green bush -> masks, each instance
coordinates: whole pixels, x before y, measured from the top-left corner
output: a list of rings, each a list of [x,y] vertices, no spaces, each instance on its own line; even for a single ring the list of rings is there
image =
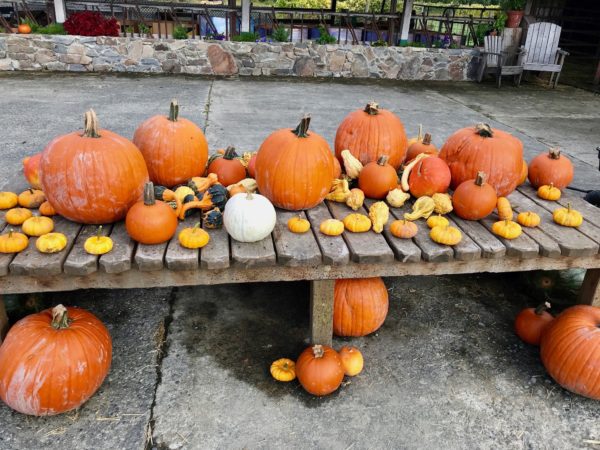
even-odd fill
[[[187,39],[188,37],[188,33],[187,28],[184,27],[180,25],[178,25],[174,27],[173,32],[172,34],[174,39]]]
[[[258,33],[252,32],[241,32],[240,34],[232,37],[232,41],[241,42],[255,42],[259,38]]]
[[[63,35],[67,34],[62,24],[54,23],[52,23],[48,25],[43,27],[37,27],[35,33],[53,35]]]
[[[328,30],[322,25],[320,26],[319,27],[319,34],[320,32],[319,38],[315,40],[317,43],[322,45],[329,44],[333,44],[337,42],[337,38],[329,34]]]
[[[283,27],[275,27],[272,34],[272,39],[278,42],[285,42],[289,41],[289,33],[287,29]]]

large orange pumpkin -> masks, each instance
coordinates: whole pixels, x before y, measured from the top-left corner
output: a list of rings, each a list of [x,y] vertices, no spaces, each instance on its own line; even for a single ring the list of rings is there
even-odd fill
[[[208,157],[208,145],[204,134],[200,128],[189,120],[179,117],[179,107],[176,100],[172,100],[170,108],[169,116],[156,115],[143,122],[135,131],[133,141],[142,153],[146,162],[150,180],[157,184],[170,187],[183,183],[195,176],[201,176],[204,172]]]
[[[547,371],[556,382],[570,391],[600,401],[600,308],[586,305],[578,305],[567,309],[556,318],[543,332],[540,345],[541,359]]]
[[[60,306],[31,315],[19,321],[10,329],[5,341],[0,348],[0,398],[8,405],[20,413],[41,416],[59,414],[79,407],[92,396],[102,383],[110,368],[112,353],[112,345],[110,335],[100,320],[89,312],[78,308],[67,308]]]
[[[95,113],[91,110],[85,114],[85,130],[71,133],[54,139],[43,151],[40,165],[42,189],[57,213],[73,221],[91,224],[100,224],[114,222],[124,218],[128,210],[142,195],[144,184],[148,179],[148,172],[142,154],[132,142],[108,130],[99,130]]]
[[[563,189],[569,185],[573,178],[574,174],[573,166],[569,158],[561,154],[559,149],[553,148],[547,153],[542,153],[531,160],[528,169],[528,177],[530,182],[536,189],[544,185],[552,185],[559,189]]]
[[[487,182],[496,190],[498,196],[506,196],[514,190],[520,181],[523,165],[523,146],[521,141],[510,134],[501,130],[493,129],[488,125],[480,123],[474,127],[469,127],[459,130],[449,137],[440,152],[439,157],[445,160],[450,169],[452,178],[451,188],[455,189],[466,180],[475,179],[479,171],[485,172],[488,176]]]
[[[334,318],[333,325],[334,333],[338,336],[364,336],[374,332],[382,325],[387,315],[389,303],[388,293],[382,278],[365,278],[363,279],[340,279],[335,281],[334,296]]]
[[[491,214],[497,203],[497,199],[496,192],[493,187],[486,182],[486,175],[481,171],[474,180],[468,180],[460,184],[454,192],[452,198],[452,202],[455,214],[464,219],[469,220],[479,220],[484,218]]]
[[[30,185],[33,189],[41,189],[41,186],[39,170],[42,153],[41,152],[34,155],[26,157],[22,160],[24,176]]]
[[[431,196],[436,193],[446,193],[451,181],[451,175],[447,164],[441,158],[434,156],[430,156],[419,161],[412,169],[409,176],[409,181],[410,193],[417,198],[423,196]]]
[[[390,164],[397,170],[406,157],[408,144],[403,124],[397,116],[388,110],[379,108],[378,103],[372,102],[363,109],[356,110],[348,115],[338,127],[335,139],[335,150],[336,156],[341,163],[341,152],[347,148],[363,165],[376,161],[383,155],[388,156]]]
[[[131,238],[142,244],[159,244],[167,241],[175,234],[178,224],[177,216],[173,209],[165,202],[155,199],[153,182],[149,182],[145,185],[144,192],[144,197],[143,201],[138,202],[131,207],[126,216],[125,223],[127,232]]]
[[[315,345],[305,349],[297,359],[295,368],[298,380],[304,389],[311,394],[318,396],[328,395],[338,389],[344,377],[344,370],[341,358],[337,352],[330,347],[322,345]]]
[[[255,165],[256,180],[260,193],[268,198],[275,206],[289,210],[301,210],[311,208],[322,202],[330,190],[333,180],[334,167],[332,152],[325,139],[316,133],[309,131],[310,117],[305,116],[296,129],[283,129],[273,132],[262,144],[258,152]]]

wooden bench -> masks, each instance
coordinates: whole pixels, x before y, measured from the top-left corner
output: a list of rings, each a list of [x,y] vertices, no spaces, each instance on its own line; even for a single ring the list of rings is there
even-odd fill
[[[348,232],[336,237],[326,236],[317,231],[322,220],[333,217],[341,219],[351,211],[343,204],[327,202],[300,214],[311,222],[312,231],[301,235],[290,233],[285,223],[296,213],[278,210],[276,226],[271,236],[258,243],[240,243],[230,238],[224,229],[207,230],[211,237],[209,244],[201,250],[183,249],[176,240],[161,245],[137,245],[128,237],[123,222],[108,227],[115,246],[111,252],[100,257],[88,255],[83,249],[84,240],[95,232],[96,226],[82,226],[59,217],[55,217],[55,228],[69,237],[69,248],[57,254],[40,254],[35,248],[34,238],[30,240],[28,249],[17,255],[0,254],[0,294],[75,290],[87,288],[117,289],[255,282],[311,280],[311,341],[325,344],[331,343],[332,335],[334,279],[339,278],[386,276],[460,274],[486,272],[504,272],[577,268],[588,269],[580,295],[580,302],[600,306],[600,256],[600,210],[581,199],[565,193],[558,203],[564,205],[570,204],[583,213],[586,221],[577,229],[561,227],[552,222],[552,213],[557,204],[539,199],[531,187],[525,186],[512,193],[509,198],[516,212],[532,210],[541,215],[542,223],[538,228],[528,229],[517,239],[510,241],[496,237],[490,232],[495,216],[476,222],[465,221],[450,213],[449,218],[463,233],[463,241],[454,248],[437,244],[430,240],[424,220],[418,221],[419,233],[411,240],[397,239],[389,233],[389,223],[395,218],[401,218],[411,207],[392,208],[390,221],[382,234],[368,233],[355,234]],[[181,223],[180,229],[200,221],[197,214]],[[0,328],[7,323],[0,299]],[[0,230],[7,228],[1,216]]]

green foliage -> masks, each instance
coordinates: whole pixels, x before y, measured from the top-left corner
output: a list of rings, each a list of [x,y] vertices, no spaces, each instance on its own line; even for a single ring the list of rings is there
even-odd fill
[[[150,29],[147,25],[143,23],[139,23],[138,26],[139,33],[143,35],[147,35],[150,31]]]
[[[252,32],[241,32],[240,34],[232,37],[232,41],[241,42],[255,42],[259,38],[258,33]]]
[[[376,41],[375,41],[370,44],[373,47],[387,47],[388,45],[387,41],[385,41],[381,39],[380,39]]]
[[[330,0],[275,0],[273,5],[277,8],[292,8],[315,9],[330,9]]]
[[[423,48],[427,46],[424,43],[420,42],[402,42],[401,44],[400,42],[400,47],[416,47]]]
[[[176,39],[187,39],[188,37],[188,33],[187,28],[184,27],[180,25],[178,25],[174,27],[173,32],[173,38]]]
[[[368,6],[368,12],[376,13],[380,13],[383,0],[342,0],[337,3],[338,6],[338,10],[342,10],[346,9],[353,12],[367,12],[367,4]],[[389,8],[390,2],[386,1],[384,12],[389,12]]]
[[[48,25],[43,27],[37,27],[35,33],[41,34],[54,35],[63,35],[67,34],[65,30],[64,29],[63,24],[56,23],[52,23]]]
[[[500,5],[501,9],[504,11],[519,11],[524,10],[525,6],[525,0],[501,0]]]
[[[285,42],[289,41],[289,33],[287,29],[283,27],[277,27],[273,29],[272,36],[271,36],[273,40],[280,42]]]
[[[125,28],[125,32],[131,34],[134,32],[134,27],[131,25],[130,25]]]
[[[320,32],[319,38],[315,40],[317,43],[322,45],[329,44],[333,44],[337,42],[337,38],[329,34],[328,30],[322,25],[320,26],[319,27],[319,34]]]

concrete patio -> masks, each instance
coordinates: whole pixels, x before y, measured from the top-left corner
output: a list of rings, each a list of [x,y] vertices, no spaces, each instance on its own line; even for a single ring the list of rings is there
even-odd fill
[[[335,449],[392,448],[600,448],[600,403],[565,392],[546,375],[536,349],[520,342],[511,329],[515,312],[535,301],[521,288],[517,275],[483,275],[386,279],[391,309],[384,325],[375,335],[357,339],[334,339],[335,348],[350,343],[360,348],[366,360],[365,370],[330,397],[320,399],[309,396],[296,383],[280,384],[270,378],[268,367],[278,357],[296,357],[308,342],[308,283],[249,284],[191,288],[117,291],[82,291],[46,295],[45,302],[77,305],[88,309],[105,322],[113,338],[113,367],[98,393],[78,411],[53,418],[25,417],[0,404],[0,449],[66,448],[70,449],[331,448]],[[373,99],[399,115],[412,137],[421,122],[438,146],[456,129],[482,121],[514,133],[524,142],[527,160],[550,146],[560,146],[576,166],[575,186],[586,190],[600,187],[596,147],[600,145],[600,98],[589,92],[562,86],[554,90],[530,85],[497,89],[491,84],[312,82],[164,77],[29,75],[0,76],[0,190],[13,188],[22,157],[40,150],[54,137],[81,127],[83,111],[93,106],[102,126],[130,138],[137,125],[150,115],[166,112],[170,98],[178,98],[182,115],[204,126],[211,151],[233,144],[242,151],[255,150],[273,129],[294,126],[303,113],[312,113],[312,128],[331,142],[342,117]]]

